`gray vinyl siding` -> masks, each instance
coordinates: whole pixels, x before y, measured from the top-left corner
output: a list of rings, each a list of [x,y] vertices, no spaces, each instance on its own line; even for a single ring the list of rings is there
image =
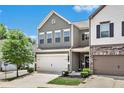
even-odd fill
[[[73,29],[73,47],[84,47],[89,45],[89,40],[82,40],[82,35],[84,32],[88,32],[88,29],[84,30],[79,30],[78,28],[74,26]]]
[[[87,30],[80,30],[80,37],[79,35],[80,39],[80,47],[90,46],[89,45],[89,40],[82,40],[82,35],[84,32],[88,32],[88,28]]]
[[[71,46],[71,34],[70,37],[70,41],[68,42],[64,42],[63,33],[63,29],[70,29],[71,32],[71,25],[66,22],[55,14],[53,14],[43,26],[43,27],[39,29],[39,34],[41,32],[45,32],[45,36],[46,36],[46,32],[48,31],[52,31],[53,36],[52,39],[52,43],[51,44],[47,44],[47,38],[45,37],[44,41],[45,39],[44,44],[40,44],[40,36],[38,33],[38,47],[44,49],[60,48],[70,48]],[[61,35],[62,33],[61,38],[61,39],[60,43],[56,43],[55,40],[54,34],[55,30],[61,30]],[[56,23],[54,24],[51,23],[52,18],[53,19],[55,19]]]
[[[78,28],[74,26],[73,29],[73,47],[79,47],[80,43],[80,39],[79,34],[80,36],[79,29]]]

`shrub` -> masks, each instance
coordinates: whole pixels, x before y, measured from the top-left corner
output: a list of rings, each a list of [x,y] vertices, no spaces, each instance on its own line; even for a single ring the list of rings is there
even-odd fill
[[[26,70],[30,73],[34,72],[34,68],[29,68]]]
[[[83,72],[88,72],[90,74],[91,73],[91,69],[89,68],[85,68],[84,67]]]
[[[70,71],[62,71],[62,76],[68,76],[69,72]]]
[[[89,73],[85,71],[84,73],[84,71],[80,73],[81,75],[81,77],[86,78],[89,74]]]

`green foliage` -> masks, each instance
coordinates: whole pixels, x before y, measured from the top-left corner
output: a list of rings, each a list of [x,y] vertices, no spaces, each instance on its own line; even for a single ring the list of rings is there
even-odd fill
[[[83,68],[82,72],[80,73],[81,77],[85,78],[89,76],[91,73],[91,69],[89,68]]]
[[[5,39],[6,38],[6,34],[7,30],[6,26],[2,24],[0,24],[0,39]]]
[[[30,43],[31,42],[33,45],[36,44],[36,40],[32,38],[28,37]]]
[[[30,73],[34,72],[34,68],[29,68],[26,70]]]
[[[85,71],[84,73],[84,71],[80,73],[81,77],[86,78],[89,74],[89,73]]]
[[[49,84],[53,84],[64,85],[79,85],[81,81],[79,78],[75,78],[63,77],[59,77],[55,79],[48,82]]]
[[[84,67],[83,72],[86,72],[91,73],[91,69],[89,68],[85,68]]]
[[[20,31],[18,30],[14,30],[14,29],[9,31],[5,34],[7,35],[6,38],[6,39],[3,44],[2,48],[2,52],[3,56],[2,57],[5,61],[10,63],[18,65],[17,66],[17,70],[19,66],[23,64],[27,64],[32,63],[34,59],[34,55],[32,49],[32,45],[29,41],[27,37]]]

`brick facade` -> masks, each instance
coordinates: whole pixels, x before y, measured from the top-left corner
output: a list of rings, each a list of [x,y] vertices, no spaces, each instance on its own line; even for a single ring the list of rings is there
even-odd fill
[[[124,44],[120,44],[122,45],[111,45],[97,46],[91,46],[90,49],[90,67],[93,71],[93,56],[100,55],[124,55]]]

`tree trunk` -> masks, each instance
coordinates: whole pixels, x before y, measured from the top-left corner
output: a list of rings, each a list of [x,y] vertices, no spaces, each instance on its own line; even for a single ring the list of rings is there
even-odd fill
[[[19,76],[18,71],[18,63],[17,66],[17,71],[16,76],[18,77]]]

